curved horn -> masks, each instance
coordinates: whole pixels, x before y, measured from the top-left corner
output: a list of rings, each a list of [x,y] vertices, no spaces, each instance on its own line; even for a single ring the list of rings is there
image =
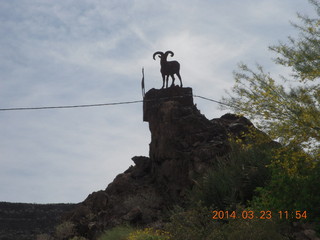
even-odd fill
[[[171,51],[166,51],[165,54],[167,57],[169,53],[170,54],[172,58],[174,55],[175,54]]]
[[[164,53],[160,51],[158,51],[153,54],[153,59],[156,60],[155,57],[156,55],[160,55],[160,59],[164,54]]]

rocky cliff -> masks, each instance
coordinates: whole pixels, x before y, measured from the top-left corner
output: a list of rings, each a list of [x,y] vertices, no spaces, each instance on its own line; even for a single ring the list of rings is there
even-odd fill
[[[152,89],[145,94],[143,112],[143,120],[149,123],[151,138],[149,157],[141,156],[132,157],[135,166],[130,166],[125,172],[118,175],[104,190],[92,193],[67,216],[66,220],[71,221],[75,224],[79,235],[93,239],[102,231],[113,226],[124,223],[138,224],[142,225],[155,224],[162,219],[167,209],[176,204],[182,203],[188,191],[192,186],[196,177],[203,174],[209,168],[213,166],[217,158],[221,158],[231,152],[228,137],[233,136],[241,137],[242,133],[248,131],[248,128],[253,126],[251,122],[245,118],[230,114],[226,114],[220,118],[209,120],[194,106],[191,88],[174,87],[160,90]]]

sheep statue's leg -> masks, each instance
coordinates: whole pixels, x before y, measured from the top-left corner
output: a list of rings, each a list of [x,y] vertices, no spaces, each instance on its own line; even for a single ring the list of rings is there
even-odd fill
[[[171,75],[170,75],[172,79],[172,83],[170,87],[174,87],[175,85],[174,86],[175,77],[174,79],[174,74],[173,74]]]
[[[176,73],[180,81],[180,87],[182,87],[183,86],[181,77],[179,72]]]
[[[167,75],[166,80],[166,88],[168,88],[169,75]]]
[[[163,85],[161,89],[163,89],[165,85],[165,75],[162,75],[163,81]]]

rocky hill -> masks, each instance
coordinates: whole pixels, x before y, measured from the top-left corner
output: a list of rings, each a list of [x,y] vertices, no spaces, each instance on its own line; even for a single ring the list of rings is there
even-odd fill
[[[16,203],[0,202],[0,240],[32,240],[36,239],[36,235],[43,233],[53,233],[55,226],[62,220],[62,215],[74,208],[74,204],[38,204]]]
[[[134,165],[129,167],[126,171],[120,174],[103,190],[91,193],[83,202],[75,205],[47,205],[0,203],[0,240],[20,239],[25,240],[34,239],[38,233],[52,233],[56,225],[60,224],[61,229],[60,236],[53,234],[57,239],[72,239],[75,235],[86,239],[95,240],[103,232],[108,229],[121,224],[129,224],[142,227],[161,227],[167,221],[168,211],[176,205],[183,206],[190,195],[190,191],[202,176],[206,174],[209,169],[219,170],[222,162],[230,166],[232,156],[239,154],[230,143],[230,139],[241,139],[243,143],[251,143],[257,139],[262,140],[258,145],[264,148],[280,147],[278,143],[272,141],[267,135],[255,128],[251,122],[244,117],[231,114],[226,114],[221,117],[210,120],[200,113],[193,101],[191,88],[172,87],[165,89],[152,89],[147,92],[144,98],[143,111],[143,121],[148,122],[151,135],[149,156],[136,156],[132,158]],[[247,168],[240,177],[236,203],[245,203],[252,198],[255,188],[267,180],[267,176],[262,173],[266,170],[264,162],[261,169],[253,165]],[[317,239],[314,230],[305,224],[296,223],[289,231],[293,232],[294,239]],[[228,171],[226,178],[232,178]],[[40,239],[53,239],[48,236]],[[250,137],[246,135],[250,130]],[[244,171],[244,165],[240,168]]]
[[[231,149],[228,138],[233,137],[242,137],[243,132],[247,132],[250,127],[255,129],[250,121],[244,117],[237,116],[232,114],[227,114],[219,118],[210,120],[201,114],[193,102],[192,89],[187,88],[174,87],[160,90],[152,89],[145,94],[143,112],[143,120],[149,123],[151,138],[149,156],[137,156],[132,158],[134,165],[129,167],[125,172],[118,175],[105,189],[91,194],[68,215],[65,220],[75,223],[77,234],[93,240],[103,231],[113,226],[125,223],[144,225],[158,225],[164,217],[167,210],[175,204],[182,204],[187,193],[193,185],[195,179],[205,173],[209,168],[214,167],[215,161],[222,158],[230,153]]]

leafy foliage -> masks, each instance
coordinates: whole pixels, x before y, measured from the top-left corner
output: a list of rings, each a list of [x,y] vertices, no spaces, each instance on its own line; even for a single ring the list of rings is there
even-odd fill
[[[46,234],[39,234],[36,236],[36,240],[53,240],[53,239],[50,235]]]
[[[180,208],[182,207],[177,207],[174,209],[170,218],[170,222],[166,225],[165,229],[169,232],[174,240],[183,240],[206,239],[210,235],[215,228],[220,226],[220,223],[212,220],[211,209],[200,204],[196,204],[188,209]]]
[[[270,182],[264,188],[258,188],[259,196],[255,198],[252,204],[263,209],[294,210],[306,210],[312,212],[313,217],[320,213],[320,194],[317,184],[320,174],[320,88],[319,84],[320,72],[320,0],[308,0],[316,9],[317,18],[312,18],[298,14],[302,25],[292,24],[299,32],[299,38],[289,37],[288,43],[280,43],[269,48],[277,54],[275,63],[290,68],[292,72],[290,80],[281,76],[277,80],[263,70],[263,67],[258,65],[256,70],[252,70],[246,64],[240,64],[238,71],[234,73],[235,79],[235,84],[232,90],[233,93],[223,99],[224,103],[228,104],[236,112],[250,117],[264,131],[273,139],[280,141],[282,147],[274,151],[272,162],[269,167],[272,173]],[[293,85],[288,85],[289,80]]]
[[[281,231],[279,224],[271,220],[249,219],[236,218],[223,221],[212,219],[211,209],[200,204],[188,209],[176,208],[171,217],[171,221],[167,224],[166,229],[172,234],[172,239],[179,240],[192,240],[196,239],[209,240],[213,239],[218,240],[222,240],[226,239],[231,240],[248,240],[246,239],[255,240],[261,239],[280,240],[284,240],[289,239],[280,233]],[[246,210],[242,208],[237,208],[237,211]]]
[[[294,86],[280,84],[268,73],[263,70],[263,67],[258,65],[256,70],[252,70],[246,64],[240,64],[238,71],[234,73],[236,83],[232,89],[233,95],[229,94],[229,97],[225,97],[222,101],[230,106],[235,112],[244,114],[257,122],[261,128],[269,134],[272,138],[280,140],[284,145],[289,146],[293,145],[302,147],[310,152],[315,158],[319,158],[320,154],[319,146],[320,134],[320,86],[315,82],[319,81],[320,73],[320,18],[312,19],[305,16],[299,15],[302,25],[293,24],[299,30],[300,36],[297,40],[289,36],[289,43],[279,43],[279,45],[270,47],[278,56],[275,60],[276,63],[291,68],[292,72],[292,77],[291,82],[294,82]],[[320,16],[320,2],[317,0],[310,0],[316,9],[318,16]],[[290,80],[283,77],[282,78],[286,84]]]
[[[245,219],[233,219],[227,224],[222,225],[221,227],[216,229],[212,234],[212,238],[207,239],[224,240],[226,239],[231,240],[248,240],[246,239],[254,240],[258,240],[262,239],[267,240],[283,240],[290,239],[280,234],[279,225],[270,220],[250,219],[251,220]]]
[[[271,162],[271,149],[269,145],[254,145],[250,146],[232,142],[233,150],[227,158],[217,159],[214,165],[202,178],[198,180],[190,194],[190,198],[193,203],[201,202],[203,204],[208,207],[213,207],[220,210],[226,209],[227,207],[234,206],[239,203],[245,204],[247,200],[251,199],[254,193],[255,188],[263,186],[270,176],[269,171],[265,166]]]
[[[135,229],[129,226],[118,226],[116,227],[111,229],[105,232],[98,240],[171,240],[170,235],[169,233],[162,230],[156,230],[152,228],[139,229]]]
[[[171,239],[170,234],[169,232],[166,232],[162,230],[157,230],[150,228],[146,228],[142,230],[137,230],[133,232],[128,236],[128,240],[169,240]]]
[[[282,210],[297,211],[308,211],[308,221],[319,220],[315,218],[320,215],[320,196],[319,187],[317,184],[320,178],[320,164],[316,162],[312,164],[310,160],[310,156],[302,151],[295,151],[291,149],[283,148],[278,151],[278,152],[271,166],[272,172],[271,182],[263,188],[258,188],[256,193],[260,194],[254,198],[252,205],[261,209],[272,209],[278,211]]]
[[[69,240],[87,240],[87,239],[83,237],[76,236],[71,239]]]
[[[298,145],[307,149],[316,156],[319,156],[319,150],[317,142],[320,140],[320,117],[320,90],[319,86],[309,85],[289,87],[289,91],[282,85],[278,84],[269,74],[265,73],[261,66],[258,66],[258,72],[255,72],[245,65],[241,63],[240,68],[240,72],[235,73],[235,77],[236,83],[233,89],[235,96],[230,96],[222,100],[229,105],[237,113],[243,114],[256,121],[258,127],[264,130],[268,135],[274,139],[278,139],[283,144],[288,146],[293,145]]]
[[[62,223],[56,227],[56,231],[55,234],[57,239],[62,240],[71,238],[75,233],[75,225],[71,222],[67,221]]]
[[[277,46],[270,47],[270,49],[274,51],[280,55],[280,57],[276,58],[276,63],[293,68],[294,73],[294,77],[300,81],[313,81],[319,78],[320,72],[320,63],[319,59],[320,51],[319,44],[320,46],[320,20],[316,18],[312,18],[299,14],[298,17],[301,21],[303,25],[293,24],[300,32],[300,38],[296,39],[289,37],[289,44],[281,43]],[[320,2],[317,0],[309,0],[310,3],[315,7],[317,15],[320,16]]]
[[[130,233],[134,231],[134,228],[127,226],[118,226],[116,227],[106,231],[98,240],[127,240]]]

